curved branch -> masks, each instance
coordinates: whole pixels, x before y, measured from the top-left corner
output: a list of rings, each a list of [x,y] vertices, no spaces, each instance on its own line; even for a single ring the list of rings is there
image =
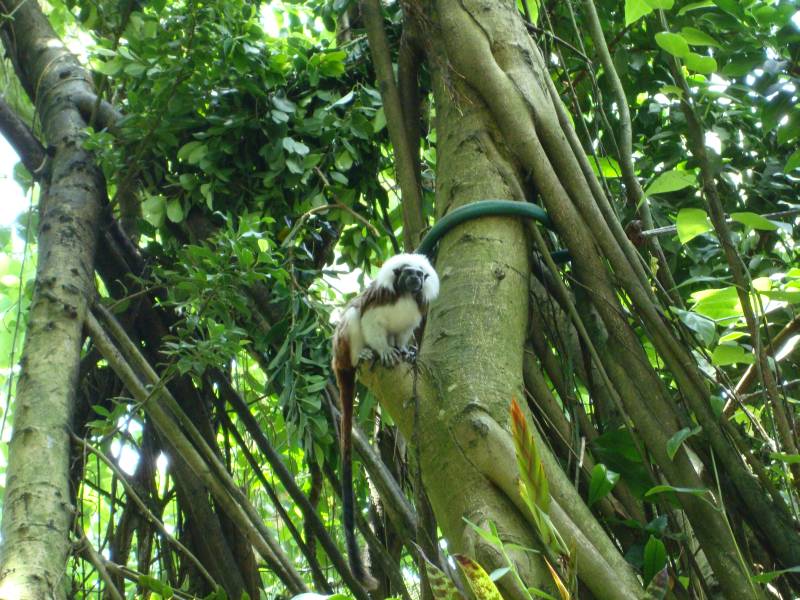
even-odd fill
[[[41,177],[46,158],[46,153],[44,148],[31,130],[4,100],[0,97],[0,132],[13,148],[28,171],[35,179]]]
[[[94,110],[94,125],[96,129],[106,129],[111,130],[115,128],[123,118],[123,114],[107,101],[103,100],[93,93],[85,92],[73,96],[73,100],[78,109],[86,122],[90,124]]]

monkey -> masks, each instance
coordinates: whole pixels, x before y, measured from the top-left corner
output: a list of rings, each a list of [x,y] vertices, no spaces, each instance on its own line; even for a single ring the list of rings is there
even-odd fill
[[[339,400],[341,412],[340,446],[342,465],[342,508],[345,537],[351,572],[369,590],[377,588],[377,582],[364,567],[355,536],[353,483],[352,478],[352,444],[351,440],[356,368],[360,361],[379,361],[386,367],[394,366],[403,359],[411,361],[416,357],[415,349],[410,345],[411,339],[427,313],[429,303],[437,297],[439,289],[439,279],[428,259],[422,254],[401,253],[393,256],[384,262],[375,279],[365,290],[348,304],[333,336],[332,366],[339,389]]]

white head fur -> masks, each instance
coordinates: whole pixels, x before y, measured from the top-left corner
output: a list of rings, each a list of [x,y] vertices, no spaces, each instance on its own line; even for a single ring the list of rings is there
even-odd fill
[[[386,260],[379,270],[374,282],[377,287],[382,287],[393,291],[396,276],[395,270],[405,266],[409,266],[422,270],[426,275],[423,283],[422,294],[423,298],[427,303],[433,300],[438,296],[439,288],[439,280],[436,272],[425,255],[410,253],[402,253],[393,256]]]

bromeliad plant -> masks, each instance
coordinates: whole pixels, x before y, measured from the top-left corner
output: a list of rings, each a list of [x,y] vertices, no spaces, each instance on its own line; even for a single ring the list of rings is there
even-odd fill
[[[536,447],[534,438],[528,427],[526,420],[516,400],[512,398],[510,407],[512,431],[519,474],[519,485],[520,495],[528,508],[531,519],[546,554],[545,560],[562,599],[575,597],[574,592],[577,584],[575,553],[570,551],[549,516],[550,497],[548,483],[542,462]],[[563,567],[563,577],[553,565],[557,562]]]

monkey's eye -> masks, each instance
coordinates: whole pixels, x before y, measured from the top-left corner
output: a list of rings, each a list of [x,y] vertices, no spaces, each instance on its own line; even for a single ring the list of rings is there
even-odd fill
[[[423,276],[423,280],[427,279],[429,276],[429,274],[428,273],[424,273]]]

